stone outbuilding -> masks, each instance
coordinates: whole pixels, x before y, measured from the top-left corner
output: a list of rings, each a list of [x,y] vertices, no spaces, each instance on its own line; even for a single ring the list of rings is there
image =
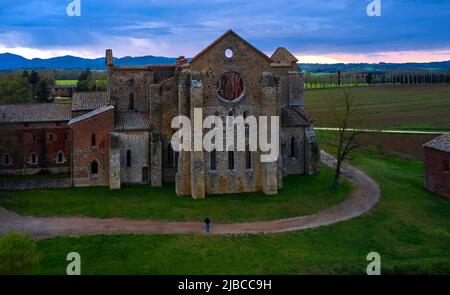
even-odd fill
[[[450,199],[450,134],[446,133],[424,144],[425,162],[425,186],[428,190],[436,193]]]

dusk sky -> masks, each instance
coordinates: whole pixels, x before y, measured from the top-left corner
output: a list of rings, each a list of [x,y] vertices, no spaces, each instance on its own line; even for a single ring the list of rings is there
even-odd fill
[[[105,48],[112,48],[116,57],[150,55],[174,57],[180,55],[191,57],[230,28],[269,55],[279,46],[286,47],[303,62],[382,62],[437,61],[450,60],[450,0],[381,0],[381,17],[369,17],[365,12],[370,0],[310,0],[280,1],[226,0],[184,1],[135,0],[119,1],[81,0],[81,17],[69,17],[66,13],[66,6],[72,1],[66,0],[0,0],[0,53],[9,52],[32,58],[36,57],[45,58],[69,54],[84,57],[103,57]]]

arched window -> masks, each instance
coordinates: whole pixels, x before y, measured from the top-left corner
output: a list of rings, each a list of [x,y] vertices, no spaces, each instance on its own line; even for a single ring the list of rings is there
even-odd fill
[[[91,175],[98,175],[98,165],[97,161],[93,160],[95,161],[92,161],[90,166],[91,170],[90,168],[91,172]]]
[[[62,163],[64,158],[64,153],[61,151],[59,151],[57,155],[57,161],[58,163]]]
[[[234,168],[234,151],[229,151],[228,154],[228,168],[229,170],[233,170]]]
[[[127,108],[131,111],[134,111],[135,110],[134,99],[134,94],[132,93],[130,93],[129,98],[129,108]]]
[[[296,146],[296,142],[295,137],[291,137],[291,144],[290,142],[291,148],[291,152],[290,154],[291,158],[295,158],[296,156],[296,151],[297,153],[296,148],[297,148]]]
[[[168,144],[167,153],[167,163],[169,168],[175,167],[174,166],[174,153],[173,149],[171,145],[171,143]]]
[[[217,169],[216,155],[216,151],[214,150],[213,149],[210,153],[210,170],[212,171],[216,171]]]
[[[249,138],[249,124],[245,123],[245,121],[244,121],[245,127],[245,131],[246,143],[248,142]],[[243,114],[243,116],[244,120],[248,117],[248,113],[246,110]]]
[[[37,157],[35,153],[32,153],[31,156],[31,162],[32,164],[36,164],[37,162]]]
[[[250,152],[250,150],[248,144],[246,147],[246,158],[245,156],[246,164],[246,169],[252,169],[251,150]]]
[[[449,162],[448,160],[444,160],[443,165],[443,171],[445,172],[449,172],[450,168],[449,166]]]
[[[94,134],[92,134],[91,139],[91,146],[94,147],[96,146],[96,135]]]
[[[131,150],[127,150],[126,155],[126,163],[127,167],[131,167]]]

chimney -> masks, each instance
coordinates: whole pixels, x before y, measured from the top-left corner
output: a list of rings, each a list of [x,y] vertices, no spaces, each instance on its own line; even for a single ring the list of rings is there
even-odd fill
[[[107,49],[106,51],[106,55],[105,64],[108,68],[108,66],[112,66],[114,65],[113,54],[111,49]]]
[[[176,60],[176,65],[178,66],[183,65],[187,63],[187,58],[186,60],[185,56],[179,56]]]

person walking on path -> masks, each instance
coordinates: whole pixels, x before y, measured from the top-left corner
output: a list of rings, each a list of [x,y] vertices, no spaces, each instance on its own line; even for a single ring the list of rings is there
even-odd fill
[[[205,225],[205,233],[208,234],[210,230],[210,222],[211,222],[209,218],[207,216],[204,221]]]

